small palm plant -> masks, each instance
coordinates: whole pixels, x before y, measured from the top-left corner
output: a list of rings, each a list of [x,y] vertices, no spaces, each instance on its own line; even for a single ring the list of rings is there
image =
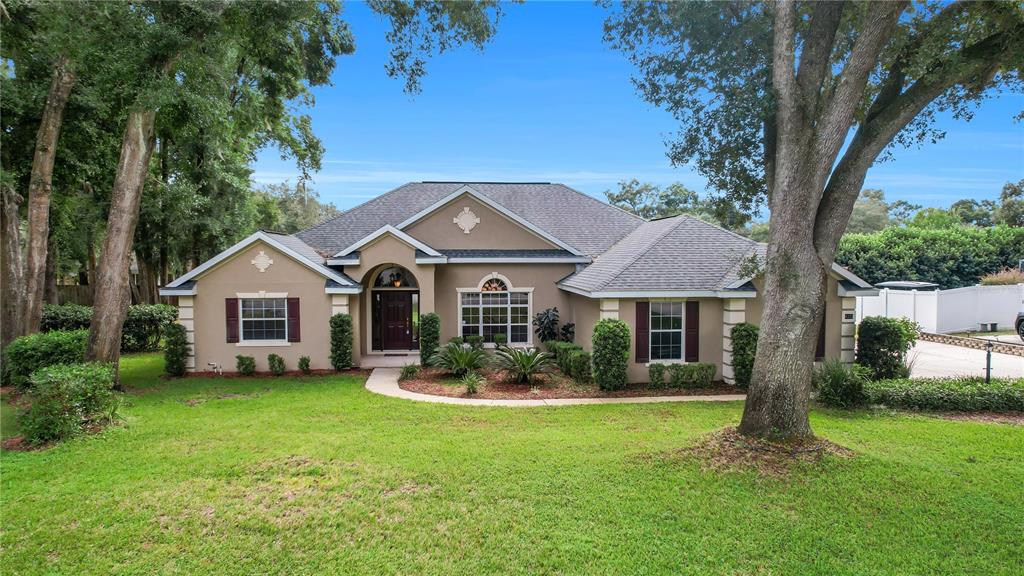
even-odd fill
[[[519,384],[530,384],[536,375],[551,370],[554,364],[552,355],[535,348],[518,348],[504,347],[497,350],[494,357],[496,366],[505,371]]]
[[[470,372],[481,368],[485,365],[487,358],[485,351],[480,348],[476,348],[450,341],[446,346],[438,348],[430,360],[430,364],[444,369],[460,378]]]

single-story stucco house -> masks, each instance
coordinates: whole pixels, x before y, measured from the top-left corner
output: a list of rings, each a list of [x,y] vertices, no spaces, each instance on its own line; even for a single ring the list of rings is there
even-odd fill
[[[236,354],[254,356],[259,370],[267,370],[267,354],[277,353],[294,369],[300,356],[309,356],[314,369],[329,368],[329,318],[343,312],[354,319],[354,365],[370,366],[381,355],[409,355],[409,363],[417,360],[419,315],[436,311],[441,320],[441,342],[455,336],[506,334],[510,345],[537,345],[531,323],[534,313],[557,306],[562,322],[575,322],[577,342],[588,350],[596,321],[615,317],[628,323],[633,341],[628,373],[631,382],[646,382],[649,362],[708,362],[717,365],[717,379],[732,381],[730,328],[739,322],[759,323],[763,305],[760,278],[744,276],[752,257],[764,254],[764,245],[688,215],[648,221],[558,183],[411,182],[316,226],[292,235],[258,231],[162,288],[161,295],[178,296],[180,321],[193,345],[188,369],[234,371]],[[868,283],[836,265],[831,275],[818,356],[853,361],[855,296],[876,293]]]

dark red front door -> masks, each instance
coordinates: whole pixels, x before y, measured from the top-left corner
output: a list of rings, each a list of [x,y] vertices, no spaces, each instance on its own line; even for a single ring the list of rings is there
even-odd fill
[[[412,348],[412,293],[404,291],[382,292],[382,342],[384,350],[408,350]]]

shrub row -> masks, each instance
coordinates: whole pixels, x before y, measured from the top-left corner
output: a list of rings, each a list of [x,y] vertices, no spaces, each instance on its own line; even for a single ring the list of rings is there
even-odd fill
[[[987,385],[982,377],[963,377],[959,378],[926,378],[912,379],[904,378],[874,381],[865,383],[865,391],[868,401],[873,404],[881,404],[889,407],[916,410],[983,411],[1024,411],[1024,379],[992,379]]]
[[[706,388],[710,386],[716,372],[716,367],[713,363],[698,363],[674,364],[666,365],[658,363],[649,364],[649,387],[654,389],[667,388]],[[666,372],[669,376],[668,382],[664,381]]]
[[[73,364],[83,362],[88,338],[88,330],[75,330],[73,331],[62,331],[42,332],[17,338],[11,342],[3,352],[3,370],[5,382],[23,388],[29,386],[29,377],[40,368],[61,364]]]
[[[63,440],[74,436],[91,427],[109,424],[116,419],[120,398],[114,391],[114,370],[111,365],[100,363],[62,364],[44,367],[31,374],[30,407],[19,414],[19,426],[28,443],[35,445]]]
[[[177,308],[162,304],[148,305],[140,304],[129,307],[122,331],[121,350],[126,353],[157,350],[168,326],[174,324],[177,317]],[[91,323],[92,307],[74,304],[48,305],[43,306],[41,325],[42,332],[88,329]]]
[[[548,352],[554,355],[555,361],[561,371],[568,376],[572,376],[572,367],[570,358],[572,354],[583,351],[582,347],[570,342],[552,340],[545,342]]]

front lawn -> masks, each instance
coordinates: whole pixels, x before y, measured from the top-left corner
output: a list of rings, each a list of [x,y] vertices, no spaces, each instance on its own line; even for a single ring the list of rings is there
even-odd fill
[[[858,453],[853,459],[830,457],[818,465],[804,464],[786,479],[706,471],[677,452],[704,434],[738,422],[741,403],[688,403],[529,408],[480,408],[417,403],[369,394],[358,377],[161,380],[158,355],[126,357],[121,372],[130,390],[122,426],[41,452],[4,452],[0,457],[1,567],[4,574],[484,574],[700,574],[1020,574],[1024,566],[1024,427],[877,413],[815,412],[811,417],[817,433]]]

